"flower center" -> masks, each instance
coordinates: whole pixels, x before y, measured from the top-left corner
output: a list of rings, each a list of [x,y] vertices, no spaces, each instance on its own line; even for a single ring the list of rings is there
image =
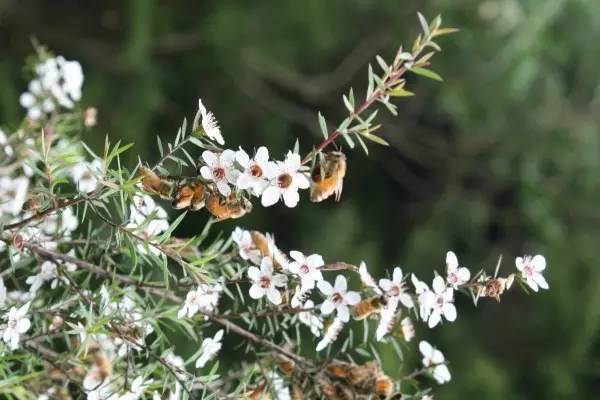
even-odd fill
[[[266,289],[270,287],[271,285],[271,279],[268,277],[264,276],[260,278],[260,286],[264,289]]]
[[[456,284],[458,282],[458,278],[456,274],[454,273],[450,273],[448,276],[448,281],[453,284]]]
[[[534,269],[531,265],[527,264],[526,264],[523,269],[523,271],[524,275],[529,276],[531,276],[530,277],[534,275]]]
[[[249,168],[249,170],[250,174],[254,177],[261,177],[263,174],[263,172],[259,165],[255,164]]]
[[[277,181],[279,187],[283,189],[287,188],[291,185],[292,181],[292,176],[289,174],[285,173],[278,176]]]
[[[392,287],[389,292],[391,296],[399,296],[401,292],[401,288],[400,287],[396,285],[397,286],[392,286]]]
[[[300,272],[304,274],[308,273],[310,271],[310,267],[309,269],[308,265],[305,264],[300,267]]]
[[[343,297],[340,292],[336,292],[332,297],[332,301],[337,304],[339,304],[342,302],[343,298]]]
[[[444,300],[443,296],[438,296],[437,300],[436,298],[436,303],[438,307],[442,308],[444,304]]]
[[[225,176],[225,171],[223,168],[219,167],[213,169],[213,176],[217,179],[223,179]]]

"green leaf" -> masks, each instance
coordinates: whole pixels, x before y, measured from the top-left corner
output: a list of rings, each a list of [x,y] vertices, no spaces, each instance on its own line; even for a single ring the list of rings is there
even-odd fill
[[[326,121],[322,114],[319,111],[318,115],[318,119],[320,128],[323,135],[326,140],[329,136],[329,133],[327,127]]]
[[[350,138],[348,134],[342,134],[342,136],[346,141],[349,147],[352,149],[355,147],[354,141]]]
[[[418,75],[431,79],[439,81],[443,81],[442,77],[434,71],[420,67],[414,67],[410,69],[410,71]]]
[[[370,133],[366,131],[365,131],[361,133],[364,137],[372,141],[381,145],[388,146],[389,146],[389,143],[382,138],[376,135]]]
[[[398,87],[400,88],[396,88],[389,92],[389,95],[396,97],[408,97],[416,95],[414,93],[404,89],[405,88]]]

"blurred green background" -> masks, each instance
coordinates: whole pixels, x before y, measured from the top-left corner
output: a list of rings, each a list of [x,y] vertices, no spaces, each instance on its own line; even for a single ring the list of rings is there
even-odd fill
[[[452,384],[434,389],[439,399],[589,399],[600,398],[600,280],[599,258],[600,76],[600,3],[595,0],[436,0],[427,2],[391,0],[217,1],[178,2],[143,0],[119,1],[62,1],[0,0],[0,119],[16,125],[24,113],[16,100],[26,86],[22,60],[32,52],[32,36],[59,54],[81,61],[86,75],[83,104],[99,108],[99,126],[84,139],[100,149],[106,133],[113,140],[133,141],[142,159],[152,163],[157,157],[155,135],[171,140],[184,116],[193,117],[200,95],[221,123],[229,147],[267,145],[278,159],[298,138],[304,153],[319,139],[316,111],[321,110],[333,126],[345,116],[340,95],[352,84],[356,93],[365,93],[367,65],[377,53],[390,59],[400,43],[410,44],[418,31],[417,10],[430,18],[442,12],[445,24],[462,29],[460,33],[441,39],[443,53],[435,56],[432,68],[444,76],[444,83],[412,78],[409,84],[418,96],[401,100],[397,119],[383,113],[381,135],[392,144],[390,149],[373,145],[368,158],[359,150],[348,153],[348,172],[341,203],[311,204],[305,195],[298,209],[256,207],[251,215],[239,221],[220,223],[216,229],[227,233],[236,225],[275,233],[281,248],[319,252],[328,261],[367,262],[376,277],[397,264],[429,281],[433,268],[443,272],[445,251],[453,248],[462,263],[473,270],[483,267],[492,272],[499,255],[504,255],[503,274],[513,271],[515,255],[543,253],[549,261],[547,276],[551,289],[531,297],[514,290],[501,304],[486,300],[475,310],[467,299],[460,299],[458,322],[432,331],[419,327],[418,334],[428,336],[451,360]],[[190,215],[180,229],[182,235],[194,233],[207,218],[205,211]],[[138,159],[133,151],[128,161],[132,167]],[[397,368],[391,357],[386,369]]]

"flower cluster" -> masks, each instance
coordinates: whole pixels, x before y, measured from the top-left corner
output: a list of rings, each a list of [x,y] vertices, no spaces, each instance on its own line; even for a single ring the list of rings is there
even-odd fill
[[[372,105],[381,104],[395,114],[390,98],[407,95],[405,73],[437,77],[428,67],[433,52],[421,55],[427,48],[439,49],[434,39],[453,30],[442,28],[439,17],[429,24],[420,16],[423,31],[408,52],[400,49],[391,65],[379,58],[380,76],[371,67],[365,103],[358,105],[352,91],[343,99],[349,115],[330,133],[322,115],[318,120],[325,139],[302,159],[297,146],[281,160],[271,160],[267,146],[259,146],[255,152],[220,148],[226,143],[214,114],[200,101],[190,134],[184,122],[174,141],[163,148],[159,138],[160,160],[153,166],[122,167],[120,156],[129,146],[107,144],[102,156],[86,161],[76,130],[95,125],[96,110],[90,107],[83,113],[66,112],[80,99],[83,76],[78,62],[44,56],[34,67],[35,75],[19,102],[27,109],[28,120],[15,133],[0,132],[2,174],[0,181],[0,256],[2,270],[0,276],[0,350],[3,370],[15,378],[25,397],[70,398],[72,390],[92,400],[182,399],[207,395],[216,398],[255,398],[274,395],[278,398],[405,398],[404,388],[384,373],[372,343],[391,344],[399,352],[420,333],[417,321],[433,329],[458,317],[455,297],[463,294],[477,300],[488,297],[499,301],[515,280],[534,291],[550,287],[543,275],[547,263],[542,255],[519,257],[515,260],[517,270],[507,276],[488,276],[483,269],[476,273],[461,265],[453,252],[447,252],[444,271],[437,271],[427,283],[398,265],[376,278],[370,273],[367,264],[326,263],[322,255],[279,249],[272,235],[236,228],[228,240],[208,233],[208,227],[187,239],[174,236],[185,214],[172,221],[155,196],[172,201],[174,208],[197,210],[204,206],[218,219],[242,217],[250,208],[247,196],[259,197],[266,208],[281,201],[290,208],[299,204],[300,190],[310,188],[310,200],[316,202],[341,194],[347,159],[341,151],[324,151],[327,147],[342,137],[353,148],[355,139],[365,149],[364,138],[384,145],[386,141],[373,134],[375,113],[363,114]],[[442,352],[421,339],[416,346],[422,355],[422,368],[404,378],[428,375],[442,385],[452,377]],[[241,371],[225,371],[217,365],[226,334],[228,344],[238,338],[254,356],[239,360]],[[184,147],[189,143],[203,150],[195,176],[173,176],[170,163],[175,163],[178,174],[195,162]],[[302,325],[315,337],[316,357],[304,358],[304,347],[292,340],[292,329],[300,341]],[[175,348],[182,334],[198,350],[183,357],[185,348]],[[355,346],[357,320],[364,324],[362,346]],[[417,384],[411,398],[427,398],[429,391]],[[22,376],[41,370],[34,385]],[[373,359],[359,365],[353,359],[371,354]],[[62,123],[79,117],[78,124]],[[178,158],[182,152],[189,161]]]
[[[68,61],[62,56],[48,58],[34,66],[35,78],[29,82],[28,91],[24,92],[20,97],[20,104],[27,109],[27,114],[30,119],[36,121],[42,118],[49,113],[55,112],[60,107],[68,109],[72,109],[77,101],[81,99],[81,89],[84,78],[83,72],[80,64],[76,61]]]

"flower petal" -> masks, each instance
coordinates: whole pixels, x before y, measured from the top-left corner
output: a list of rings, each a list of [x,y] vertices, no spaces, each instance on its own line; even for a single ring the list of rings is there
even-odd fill
[[[319,282],[318,281],[317,286],[322,293],[323,294],[326,296],[332,295],[334,291],[333,287],[332,286],[328,281],[323,280]]]
[[[247,274],[250,279],[254,281],[258,281],[260,278],[260,271],[257,267],[253,266],[252,266],[248,268]]]
[[[436,276],[433,281],[432,286],[433,289],[436,294],[442,294],[446,287],[446,285],[444,279],[440,276]]]
[[[214,167],[218,165],[218,159],[216,154],[210,151],[207,150],[202,153],[202,158],[206,164],[210,167]]]
[[[339,291],[345,292],[347,288],[347,281],[344,275],[337,275],[336,279],[335,280],[335,288],[338,292]]]
[[[359,303],[361,299],[361,297],[359,293],[358,292],[350,291],[351,292],[347,292],[345,297],[346,301],[349,305],[355,305]]]
[[[250,289],[249,292],[250,297],[254,299],[259,299],[264,296],[265,292],[263,288],[257,284],[253,284]]]
[[[457,269],[459,264],[456,256],[454,252],[450,251],[448,251],[446,255],[446,261],[447,267],[449,272]]]
[[[455,321],[457,316],[457,312],[455,307],[454,304],[450,303],[446,303],[443,307],[443,314],[446,319],[451,322]]]
[[[433,310],[429,318],[428,323],[429,328],[432,328],[436,326],[441,320],[441,316],[439,311],[437,310]]]
[[[321,304],[321,305],[320,309],[322,314],[325,315],[331,314],[334,311],[335,307],[333,302],[327,299]]]
[[[540,272],[544,270],[546,267],[546,261],[544,256],[542,255],[537,255],[533,257],[532,262],[533,265],[536,271]]]
[[[268,298],[270,302],[276,305],[280,304],[282,300],[280,292],[277,289],[273,288],[269,288],[266,293]]]
[[[262,146],[257,149],[254,159],[258,162],[267,162],[269,158],[269,156],[268,149],[264,146]]]
[[[235,158],[236,160],[242,167],[247,168],[250,166],[250,159],[247,153],[240,147],[238,151],[236,151]]]
[[[261,199],[261,203],[264,207],[268,207],[273,205],[278,202],[278,201],[280,197],[280,189],[276,187],[272,186],[269,186],[263,191]]]
[[[540,288],[545,289],[549,289],[549,286],[546,280],[542,274],[538,273],[533,276],[534,281],[538,284]]]
[[[290,208],[294,207],[298,204],[299,200],[299,194],[297,191],[288,189],[288,190],[283,191],[283,196],[285,205]]]

